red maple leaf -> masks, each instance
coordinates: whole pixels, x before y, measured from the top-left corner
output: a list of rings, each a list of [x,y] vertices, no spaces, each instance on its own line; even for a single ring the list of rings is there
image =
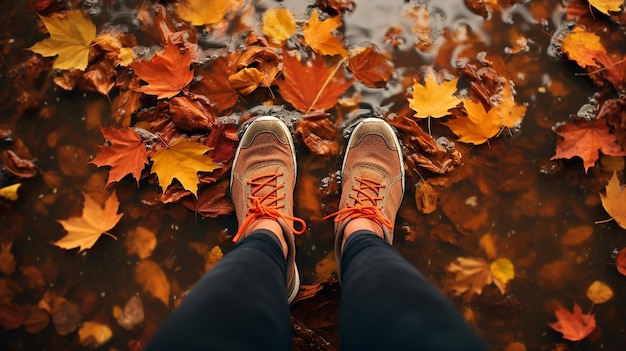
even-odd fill
[[[550,159],[566,158],[568,159],[577,156],[583,159],[585,172],[596,163],[599,157],[599,150],[607,155],[616,156],[625,156],[626,154],[616,142],[616,138],[614,134],[609,133],[609,127],[606,123],[605,119],[599,118],[591,122],[577,117],[573,122],[569,122],[559,125],[555,129],[556,133],[564,138],[564,139],[557,143],[556,154]]]
[[[91,162],[99,167],[106,166],[111,166],[107,182],[107,186],[113,182],[117,182],[130,173],[136,180],[139,186],[139,179],[142,171],[148,163],[148,157],[145,144],[141,136],[132,129],[128,128],[101,128],[101,132],[110,145],[106,146],[99,146],[100,151]]]
[[[383,88],[391,78],[394,68],[387,58],[382,54],[376,45],[372,44],[372,45],[362,50],[357,54],[349,58],[348,66],[358,81],[370,87],[377,88]]]
[[[596,323],[595,316],[590,314],[583,314],[581,308],[576,303],[571,314],[567,309],[560,307],[554,311],[558,322],[547,324],[553,329],[563,334],[563,338],[572,341],[578,341],[583,339],[593,332],[596,327]]]
[[[192,81],[194,73],[190,68],[192,58],[187,50],[182,55],[177,47],[173,42],[168,42],[163,51],[158,51],[150,61],[134,61],[131,66],[139,78],[149,84],[137,88],[136,90],[152,95],[157,95],[158,99],[166,98],[170,98],[176,95]]]
[[[285,79],[277,81],[280,91],[281,96],[290,103],[297,109],[305,113],[316,110],[322,111],[332,108],[337,102],[339,97],[351,86],[352,82],[345,79],[341,70],[337,69],[338,66],[331,67],[327,67],[324,57],[320,56],[308,62],[301,62],[297,59],[285,54],[283,61],[283,74]]]

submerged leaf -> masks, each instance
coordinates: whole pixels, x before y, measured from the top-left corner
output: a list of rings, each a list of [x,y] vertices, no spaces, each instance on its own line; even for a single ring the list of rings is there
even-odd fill
[[[593,332],[596,327],[596,321],[594,315],[588,314],[583,314],[581,308],[576,303],[573,309],[573,313],[571,313],[566,309],[562,307],[557,308],[555,311],[557,322],[547,324],[553,329],[563,334],[563,338],[572,341],[578,341],[583,339]]]
[[[167,306],[169,305],[170,285],[165,274],[158,264],[150,260],[142,260],[135,268],[135,281],[143,287],[143,291],[148,293],[161,301]]]
[[[610,300],[613,296],[613,290],[606,284],[600,281],[596,280],[589,287],[587,291],[587,297],[595,304],[601,304],[606,302]]]
[[[107,343],[111,338],[113,334],[109,326],[108,325],[93,321],[88,321],[83,323],[82,327],[78,331],[79,341],[83,346],[87,346],[91,348],[97,348]]]
[[[615,172],[606,187],[606,195],[600,194],[602,204],[609,215],[611,215],[618,225],[624,229],[626,229],[626,191],[622,188]]]

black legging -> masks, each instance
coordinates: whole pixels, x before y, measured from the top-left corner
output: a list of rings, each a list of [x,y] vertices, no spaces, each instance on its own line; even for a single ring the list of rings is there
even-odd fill
[[[392,247],[372,232],[354,233],[347,241],[342,255],[342,291],[340,329],[341,350],[487,350],[486,345],[442,294]],[[147,351],[160,350],[292,350],[292,337],[285,285],[285,264],[280,244],[275,236],[269,232],[258,230],[242,240],[198,282],[181,305],[163,324],[148,347]]]

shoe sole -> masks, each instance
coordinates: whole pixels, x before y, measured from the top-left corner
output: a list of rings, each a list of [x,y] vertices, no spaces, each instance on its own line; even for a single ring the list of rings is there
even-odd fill
[[[350,137],[347,146],[351,145],[353,138],[358,130],[361,126],[367,123],[376,123],[380,124],[386,128],[390,133],[393,137],[396,148],[398,159],[401,166],[402,189],[404,195],[405,189],[405,176],[404,161],[400,142],[394,130],[387,122],[383,120],[378,118],[368,117],[361,121],[354,129]],[[341,173],[343,177],[347,157],[344,157],[342,164]]]
[[[290,131],[284,122],[278,118],[273,116],[261,116],[252,121],[242,136],[240,140],[243,140],[253,124],[259,121],[277,121],[281,128],[287,136],[289,142],[290,148],[294,151],[292,154],[292,158],[294,166],[294,179],[297,179],[297,163],[295,154],[295,147],[292,136]],[[295,299],[298,294],[300,285],[300,277],[298,268],[296,263],[294,261],[294,268],[295,272],[294,277],[294,285],[295,289],[288,293],[288,303],[291,303]],[[238,160],[240,150],[239,146],[236,151],[231,168],[230,170],[234,169]],[[230,184],[232,184],[234,175],[231,171]]]

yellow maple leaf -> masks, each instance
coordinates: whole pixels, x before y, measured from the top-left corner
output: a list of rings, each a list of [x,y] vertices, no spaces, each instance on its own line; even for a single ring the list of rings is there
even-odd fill
[[[611,215],[618,225],[626,230],[626,190],[622,189],[622,188],[615,172],[606,187],[606,195],[600,193],[602,204],[608,214]]]
[[[106,201],[103,208],[94,200],[88,195],[84,193],[84,201],[82,215],[79,217],[73,217],[66,220],[57,220],[69,234],[52,244],[65,249],[71,249],[79,247],[79,253],[86,249],[91,248],[102,234],[108,235],[116,239],[113,235],[107,232],[117,224],[123,215],[122,213],[118,214],[119,202],[114,192]]]
[[[153,156],[152,173],[156,173],[159,180],[160,185],[165,189],[172,183],[174,178],[178,179],[182,186],[197,196],[198,184],[199,180],[197,174],[199,172],[210,172],[221,167],[214,163],[211,157],[205,155],[206,152],[213,149],[199,143],[181,138],[174,141],[168,147],[160,148]]]
[[[90,45],[96,34],[96,28],[88,16],[79,11],[74,11],[55,15],[49,17],[40,17],[44,24],[50,34],[50,37],[39,42],[27,49],[40,54],[45,57],[58,56],[53,65],[53,68],[65,70],[69,70],[74,69],[83,70],[88,66],[89,50]]]
[[[443,117],[449,114],[448,110],[457,106],[462,101],[453,95],[457,90],[456,85],[459,78],[439,84],[433,72],[429,71],[426,75],[424,85],[419,84],[416,80],[414,83],[412,97],[408,98],[410,108],[415,111],[414,116],[420,118],[426,118],[430,117],[437,118]]]
[[[505,84],[501,93],[501,101],[496,105],[494,107],[500,119],[500,126],[507,128],[513,128],[521,123],[525,115],[527,108],[525,105],[520,105],[516,104],[512,91],[512,89],[509,82],[509,84]]]
[[[589,0],[589,4],[590,4],[595,8],[606,15],[610,15],[609,11],[610,12],[621,12],[621,5],[623,4],[623,0]]]
[[[467,118],[460,117],[449,121],[445,124],[459,137],[458,141],[479,145],[488,141],[488,139],[496,135],[500,130],[500,119],[495,108],[490,109],[487,113],[481,103],[476,103],[470,100],[464,100],[464,106],[468,114]]]
[[[304,41],[316,52],[327,56],[339,55],[346,57],[348,54],[341,41],[331,33],[341,25],[341,19],[338,15],[320,22],[317,11],[313,11],[309,20],[304,26]]]
[[[569,59],[577,62],[580,67],[599,67],[598,63],[593,59],[602,55],[606,55],[606,50],[600,40],[600,37],[594,33],[588,32],[577,25],[562,41],[562,49],[567,55]]]
[[[264,14],[263,21],[263,25],[262,29],[265,34],[270,40],[272,42],[276,44],[281,44],[288,39],[295,33],[296,27],[296,22],[293,13],[287,9],[283,8],[275,8],[269,10]]]
[[[175,5],[176,10],[179,17],[195,26],[210,25],[220,22],[233,7],[233,0],[182,0]]]

